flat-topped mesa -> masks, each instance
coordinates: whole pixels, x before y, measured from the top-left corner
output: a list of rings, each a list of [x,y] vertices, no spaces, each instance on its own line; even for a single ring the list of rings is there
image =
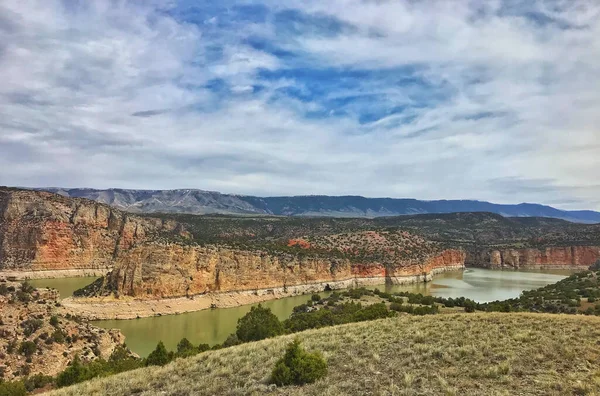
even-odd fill
[[[232,292],[294,287],[298,286],[320,284],[324,287],[328,284],[352,285],[357,284],[397,283],[429,280],[434,272],[464,267],[465,252],[454,250],[447,250],[431,255],[420,263],[412,259],[399,260],[393,265],[377,263],[359,264],[347,258],[329,257],[314,255],[268,254],[262,251],[254,251],[212,246],[190,246],[173,244],[147,244],[135,246],[120,256],[115,265],[115,269],[102,280],[82,291],[79,295],[107,295],[113,293],[120,296],[126,295],[144,299],[180,297],[216,292]]]
[[[531,248],[516,249],[512,248],[483,250],[474,254],[470,254],[467,259],[468,265],[497,269],[586,269],[593,265],[600,260],[600,246],[563,246],[561,247]]]
[[[135,216],[86,199],[66,198],[59,195],[43,192],[0,187],[0,271],[12,270],[17,271],[67,270],[82,269],[111,269],[114,259],[120,251],[128,249],[138,243],[163,234],[175,234],[183,232],[181,226],[172,221]]]

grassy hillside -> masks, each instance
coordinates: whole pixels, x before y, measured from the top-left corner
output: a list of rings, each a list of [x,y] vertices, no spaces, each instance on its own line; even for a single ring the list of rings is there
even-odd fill
[[[600,317],[519,313],[483,313],[479,314],[452,314],[420,317],[408,316],[351,324],[297,333],[306,349],[322,351],[329,364],[329,375],[315,384],[300,387],[278,388],[266,384],[268,377],[277,359],[283,354],[285,346],[295,336],[285,336],[204,353],[187,359],[179,359],[166,366],[141,369],[55,391],[51,395],[189,395],[244,395],[248,394],[317,395],[371,394],[376,395],[513,395],[533,395],[598,394],[600,390],[600,370],[597,365],[600,358]]]

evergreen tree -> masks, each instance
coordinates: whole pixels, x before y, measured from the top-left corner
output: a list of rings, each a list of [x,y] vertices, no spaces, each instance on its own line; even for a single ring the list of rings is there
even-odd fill
[[[257,306],[251,308],[250,312],[238,320],[236,334],[238,339],[243,342],[255,341],[283,334],[284,330],[282,325],[278,318],[273,314],[269,308],[265,308],[260,304]]]
[[[161,366],[169,363],[170,359],[169,354],[166,349],[162,341],[160,341],[154,351],[150,353],[150,354],[146,359],[146,366],[153,365],[159,365]]]

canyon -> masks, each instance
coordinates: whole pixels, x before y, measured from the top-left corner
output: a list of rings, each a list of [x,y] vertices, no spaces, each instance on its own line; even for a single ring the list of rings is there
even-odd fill
[[[57,194],[16,189],[0,188],[0,271],[37,272],[51,271],[60,274],[60,271],[87,270],[97,270],[101,272],[113,267],[115,258],[139,242],[157,238],[164,234],[172,234],[182,231],[177,222],[151,218],[143,218],[85,199],[65,198]]]
[[[530,248],[518,249],[513,248],[484,250],[468,258],[468,261],[480,267],[495,269],[587,269],[598,262],[600,259],[600,246],[559,246],[557,247],[548,247],[541,249]]]
[[[67,197],[46,192],[0,187],[0,278],[19,278],[93,274],[104,275],[97,282],[79,291],[78,296],[65,302],[66,306],[95,318],[132,317],[184,312],[218,306],[231,306],[327,289],[387,283],[427,282],[435,273],[472,266],[503,269],[542,268],[586,269],[600,259],[600,228],[595,225],[575,224],[553,219],[507,219],[497,215],[483,213],[410,216],[376,219],[308,219],[269,217],[254,218],[132,214],[88,199]]]

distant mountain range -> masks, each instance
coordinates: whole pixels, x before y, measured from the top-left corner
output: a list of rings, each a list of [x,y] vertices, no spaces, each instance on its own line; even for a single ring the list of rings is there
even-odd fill
[[[350,217],[375,217],[435,213],[472,212],[489,212],[508,217],[544,217],[555,218],[582,223],[600,223],[600,212],[584,210],[578,211],[566,211],[543,205],[526,203],[514,205],[495,204],[487,202],[470,200],[445,200],[427,201],[412,199],[378,198],[367,198],[359,196],[298,196],[264,197],[237,195],[192,189],[162,190],[100,189],[74,188],[38,188],[65,196],[86,198],[110,205],[126,211],[138,213],[160,213],[221,214],[243,214],[266,215]]]

